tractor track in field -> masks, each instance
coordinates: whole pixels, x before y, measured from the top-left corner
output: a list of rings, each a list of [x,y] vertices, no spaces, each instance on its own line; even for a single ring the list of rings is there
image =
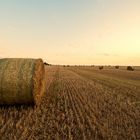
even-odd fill
[[[94,139],[101,140],[101,139],[105,140],[112,139],[110,140],[125,139],[140,139],[140,135],[139,131],[140,125],[140,119],[139,117],[140,113],[139,106],[131,105],[126,102],[130,99],[125,95],[117,95],[116,90],[108,87],[105,85],[87,76],[82,74],[77,70],[73,71],[73,70],[61,67],[46,67],[46,93],[41,102],[39,106],[31,107],[24,106],[18,107],[0,107],[0,136],[1,140],[17,140],[43,140],[45,139],[50,140],[54,139],[77,140],[90,140]],[[120,89],[121,94],[123,94],[122,89]]]

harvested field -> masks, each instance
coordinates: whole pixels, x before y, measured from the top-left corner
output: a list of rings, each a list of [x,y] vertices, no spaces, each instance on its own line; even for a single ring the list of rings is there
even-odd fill
[[[84,67],[64,67],[46,66],[46,86],[47,88],[46,93],[40,105],[35,107],[19,106],[14,106],[8,107],[6,106],[0,107],[0,136],[1,140],[8,140],[15,139],[22,140],[29,139],[27,140],[58,139],[72,139],[76,140],[80,139],[91,140],[89,139],[118,140],[125,140],[140,139],[140,71],[128,72],[130,71],[111,69],[101,71],[95,68]]]

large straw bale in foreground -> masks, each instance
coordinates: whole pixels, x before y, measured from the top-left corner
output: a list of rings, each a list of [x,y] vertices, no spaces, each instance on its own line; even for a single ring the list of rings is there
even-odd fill
[[[12,105],[13,104],[37,104],[39,103],[42,96],[45,91],[45,70],[43,62],[41,59],[19,59],[13,58],[11,59],[0,59],[0,104]]]

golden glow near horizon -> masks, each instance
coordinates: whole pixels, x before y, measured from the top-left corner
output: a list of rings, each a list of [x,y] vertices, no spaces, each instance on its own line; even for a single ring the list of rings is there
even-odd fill
[[[114,1],[108,0],[108,4],[105,0],[102,1],[96,0],[93,2],[87,2],[80,1],[76,2],[72,1],[67,3],[64,0],[59,3],[54,0],[52,3],[48,1],[48,3],[43,1],[39,3],[39,0],[34,3],[30,3],[26,1],[21,3],[15,0],[15,3],[8,4],[8,2],[2,3],[0,1],[0,16],[2,17],[0,20],[0,57],[19,57],[40,58],[47,59],[48,63],[59,64],[109,64],[113,65],[117,64],[122,65],[140,65],[140,6],[140,1],[136,0],[132,1],[128,0],[119,0]]]

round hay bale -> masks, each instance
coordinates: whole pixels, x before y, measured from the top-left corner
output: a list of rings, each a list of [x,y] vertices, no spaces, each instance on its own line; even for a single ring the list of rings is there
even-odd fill
[[[102,70],[104,67],[103,66],[99,66],[99,70]]]
[[[0,59],[0,104],[3,105],[25,104],[39,104],[40,100],[42,96],[45,91],[45,68],[42,59],[33,59],[12,58],[8,59]]]
[[[119,69],[119,68],[118,64],[116,67],[115,65],[115,69]]]
[[[128,66],[127,69],[129,71],[134,71],[134,68],[132,66]]]

